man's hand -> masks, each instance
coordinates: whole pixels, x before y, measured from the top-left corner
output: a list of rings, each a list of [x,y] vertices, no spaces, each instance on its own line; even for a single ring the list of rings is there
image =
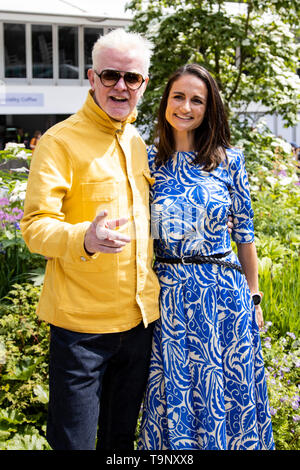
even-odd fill
[[[86,232],[84,242],[84,246],[87,253],[92,254],[97,252],[108,253],[119,253],[130,241],[130,237],[119,232],[116,228],[127,223],[128,219],[124,217],[119,219],[111,220],[106,220],[108,212],[105,210],[98,214]]]

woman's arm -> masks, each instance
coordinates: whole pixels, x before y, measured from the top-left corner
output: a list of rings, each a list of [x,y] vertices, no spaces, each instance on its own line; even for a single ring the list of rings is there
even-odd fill
[[[258,263],[256,249],[254,241],[253,243],[237,243],[238,257],[244,272],[251,294],[257,293],[259,292],[258,277]],[[255,306],[256,311],[256,315],[259,328],[262,328],[264,324],[262,310],[260,304]]]

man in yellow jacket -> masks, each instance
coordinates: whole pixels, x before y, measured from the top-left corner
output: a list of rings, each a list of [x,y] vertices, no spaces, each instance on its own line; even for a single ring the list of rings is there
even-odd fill
[[[51,128],[42,136],[32,159],[26,197],[24,215],[21,225],[23,236],[30,250],[48,258],[44,284],[38,308],[38,316],[50,324],[50,391],[47,439],[54,450],[94,450],[98,430],[98,449],[129,450],[133,448],[135,427],[147,378],[153,323],[159,316],[158,303],[159,285],[152,268],[152,242],[150,237],[149,186],[152,182],[149,172],[145,144],[132,124],[136,117],[136,105],[147,87],[150,56],[150,45],[140,36],[119,29],[99,38],[93,49],[93,68],[87,71],[91,89],[83,106],[76,114]]]

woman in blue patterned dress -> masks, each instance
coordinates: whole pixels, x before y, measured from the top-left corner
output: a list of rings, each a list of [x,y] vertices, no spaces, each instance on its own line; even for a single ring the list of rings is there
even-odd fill
[[[161,284],[160,304],[161,319],[157,321],[154,333],[149,379],[146,392],[138,448],[142,450],[188,449],[223,450],[273,449],[274,445],[259,333],[259,329],[263,324],[258,283],[257,259],[253,230],[253,216],[243,152],[230,147],[230,133],[222,101],[215,81],[205,69],[194,63],[177,70],[169,80],[161,101],[157,128],[158,144],[148,149],[150,170],[155,180],[151,192],[151,215],[156,257],[155,268]],[[237,245],[237,256],[231,249],[231,242],[226,223],[231,213],[234,219],[232,237]]]

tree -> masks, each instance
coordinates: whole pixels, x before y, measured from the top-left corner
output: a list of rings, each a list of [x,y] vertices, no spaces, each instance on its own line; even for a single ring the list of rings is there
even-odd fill
[[[140,108],[139,126],[153,129],[153,120],[168,76],[178,67],[189,62],[196,62],[208,69],[217,81],[231,120],[235,123],[237,115],[249,111],[250,105],[257,104],[260,110],[267,110],[267,114],[280,114],[287,125],[294,125],[297,120],[297,110],[299,102],[300,80],[296,74],[298,47],[296,37],[296,27],[300,10],[299,2],[295,0],[250,0],[238,3],[207,0],[132,0],[127,7],[136,12],[131,29],[140,32],[153,42],[154,46],[149,85]]]

